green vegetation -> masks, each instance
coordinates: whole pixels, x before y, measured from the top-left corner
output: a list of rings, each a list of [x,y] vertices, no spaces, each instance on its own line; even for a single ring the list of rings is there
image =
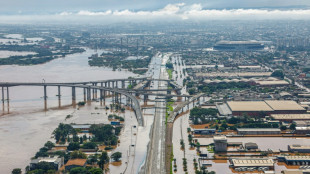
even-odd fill
[[[16,56],[11,56],[7,58],[0,59],[0,65],[10,65],[14,64],[19,65],[31,65],[42,64],[57,58],[67,56],[65,55],[71,54],[84,52],[85,50],[81,48],[71,48],[68,46],[57,48],[61,51],[54,53],[48,48],[40,47],[33,45],[0,45],[0,50],[17,51],[22,51],[33,52],[37,53],[36,55]]]
[[[22,172],[20,168],[16,168],[12,170],[12,174],[22,174]]]
[[[173,112],[173,108],[174,100],[170,99],[168,99],[166,105],[167,108],[166,113],[166,117],[165,124],[167,124],[168,119],[169,115],[169,111],[171,114]]]
[[[282,79],[284,79],[284,75],[285,76],[283,71],[281,70],[278,70],[274,71],[271,75],[272,77],[276,77]]]
[[[87,158],[86,154],[81,151],[77,150],[70,153],[70,158],[73,159],[86,159]]]
[[[122,158],[122,153],[120,152],[116,152],[112,154],[111,157],[113,160],[117,162],[121,160],[119,159]]]
[[[218,112],[218,110],[216,109],[211,108],[205,109],[207,108],[200,108],[196,107],[191,110],[190,111],[190,119],[192,119],[194,124],[203,124],[208,123],[211,121],[206,118],[208,116],[216,117]]]
[[[150,51],[146,51],[144,52],[139,52],[139,56],[143,56],[145,57],[141,59],[129,60],[125,59],[129,56],[132,56],[128,53],[120,52],[108,53],[104,53],[99,57],[92,57],[88,62],[90,66],[104,66],[113,68],[113,70],[120,69],[127,69],[132,72],[138,74],[144,74],[147,70],[147,68],[150,62],[152,56],[153,58],[153,53]]]
[[[99,168],[85,167],[87,168],[81,167],[75,167],[77,168],[73,168],[70,170],[70,174],[102,174],[103,172],[103,170]]]
[[[238,90],[251,88],[251,85],[247,83],[243,82],[234,82],[226,83],[222,82],[224,83],[219,83],[203,85],[200,85],[197,87],[198,91],[206,93],[211,93],[225,89],[227,89]]]
[[[93,134],[96,137],[93,137],[92,141],[95,142],[102,142],[106,145],[117,145],[118,139],[118,138],[114,132],[113,131],[115,128],[113,126],[109,125],[91,125],[89,132]]]
[[[67,124],[60,123],[58,127],[55,129],[53,133],[55,137],[56,142],[62,141],[60,142],[65,143],[66,139],[69,136],[67,135],[74,134],[75,136],[76,132],[71,125]]]
[[[169,76],[169,79],[172,79],[172,74],[173,70],[171,69],[167,69],[167,72]]]

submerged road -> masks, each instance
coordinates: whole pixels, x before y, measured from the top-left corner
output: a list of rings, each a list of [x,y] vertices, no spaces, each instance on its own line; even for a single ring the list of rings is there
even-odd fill
[[[155,111],[153,127],[151,135],[151,139],[148,154],[146,161],[146,169],[144,173],[150,174],[152,173],[161,174],[166,173],[165,168],[165,135],[166,127],[165,123],[166,111],[166,100],[161,98],[156,98],[155,103]],[[168,76],[166,71],[165,68],[166,61],[168,60],[168,56],[164,54],[161,64],[161,66],[157,67],[160,71],[159,78],[162,79],[167,79]],[[159,81],[158,84],[157,89],[167,89],[168,82],[164,81]],[[161,94],[167,94],[167,91],[159,91],[156,93]]]

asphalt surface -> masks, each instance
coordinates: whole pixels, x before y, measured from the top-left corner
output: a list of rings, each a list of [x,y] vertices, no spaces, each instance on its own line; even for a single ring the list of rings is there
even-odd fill
[[[157,98],[156,100],[155,98],[156,107],[154,117],[153,129],[152,130],[148,156],[147,155],[146,169],[145,173],[152,174],[157,174],[166,173],[165,170],[165,131],[166,127],[165,123],[166,109],[166,103],[165,99],[163,99]],[[167,79],[168,75],[165,69],[166,59],[164,57],[160,64],[154,65],[154,69],[160,69],[159,76],[160,79]],[[167,89],[167,82],[163,81],[159,81],[158,83],[154,84],[153,88],[158,89]],[[164,94],[168,93],[165,91],[158,91],[158,93]],[[156,76],[156,74],[153,75]]]

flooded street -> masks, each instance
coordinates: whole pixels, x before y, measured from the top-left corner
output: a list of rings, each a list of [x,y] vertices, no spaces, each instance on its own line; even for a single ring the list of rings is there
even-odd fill
[[[69,123],[107,123],[107,116],[104,111],[94,109],[99,104],[93,102],[92,105],[83,107],[79,110],[69,107],[65,109],[59,110],[50,109],[46,112],[40,112],[44,109],[43,94],[43,87],[10,87],[10,92],[9,115],[6,101],[4,108],[1,108],[5,115],[0,117],[0,146],[1,144],[0,155],[1,160],[0,167],[0,173],[10,173],[13,168],[24,168],[29,164],[30,160],[44,143],[50,139],[52,132],[60,122]],[[113,71],[109,68],[97,67],[88,67],[88,57],[95,52],[89,49],[86,52],[68,56],[62,59],[57,59],[42,65],[26,66],[0,66],[0,82],[42,82],[42,78],[47,82],[70,82],[79,81],[102,80],[113,78],[126,78],[130,76],[135,76],[134,74],[126,71]],[[47,87],[48,98],[47,102],[49,108],[58,106],[57,91],[57,87]],[[71,104],[71,88],[62,88],[62,106]],[[125,128],[123,136],[130,136],[125,132],[128,132],[127,123],[129,128],[134,124],[136,124],[136,120],[132,112],[128,112],[128,120],[125,124]],[[77,101],[82,101],[82,90],[77,90]],[[74,116],[66,121],[65,119],[70,113]],[[119,151],[125,151],[129,148],[120,148]]]

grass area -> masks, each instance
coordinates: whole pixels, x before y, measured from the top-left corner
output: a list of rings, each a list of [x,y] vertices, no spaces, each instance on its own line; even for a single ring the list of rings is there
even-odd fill
[[[172,106],[174,103],[174,101],[167,101],[166,107],[167,107],[166,113],[166,117],[165,124],[167,124],[167,121],[169,116],[169,112],[173,112],[173,107]]]
[[[167,69],[167,72],[169,76],[169,79],[172,79],[172,74],[173,70],[171,69]]]
[[[207,148],[208,152],[213,153],[214,153],[214,146],[207,146]]]

